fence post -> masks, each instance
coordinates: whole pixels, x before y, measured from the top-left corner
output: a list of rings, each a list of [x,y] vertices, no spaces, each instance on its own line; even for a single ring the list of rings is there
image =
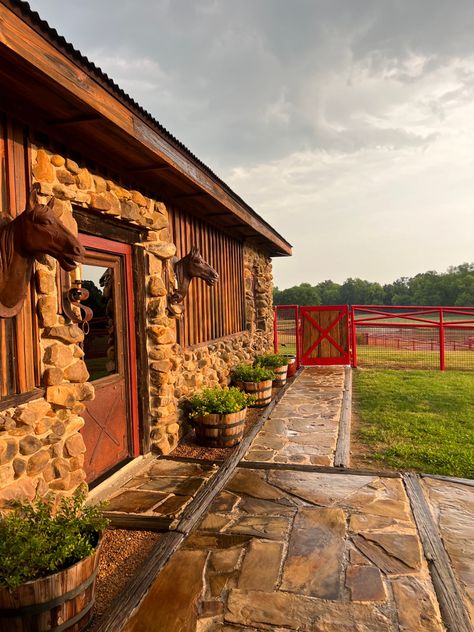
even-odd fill
[[[352,367],[357,369],[357,360],[356,337],[356,330],[355,315],[355,311],[353,306],[351,306],[351,317],[350,330],[351,336],[352,358]]]
[[[440,307],[439,320],[439,335],[440,357],[440,370],[443,371],[445,370],[445,333],[444,328],[443,311]]]
[[[299,305],[294,306],[295,316],[295,334],[297,365],[297,369],[299,369],[301,364],[301,350],[300,343],[301,345],[300,339],[301,333],[300,329],[299,316]]]
[[[277,319],[277,306],[274,306],[273,310],[274,312],[274,321],[273,325],[274,331],[273,330],[274,346],[274,353],[277,354],[278,352],[278,340]]]

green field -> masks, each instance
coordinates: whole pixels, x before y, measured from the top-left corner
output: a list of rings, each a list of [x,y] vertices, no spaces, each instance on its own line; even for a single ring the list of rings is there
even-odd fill
[[[354,409],[359,420],[356,440],[370,451],[370,459],[392,468],[461,477],[474,478],[474,374],[456,371],[446,372],[407,370],[360,369],[354,372]]]

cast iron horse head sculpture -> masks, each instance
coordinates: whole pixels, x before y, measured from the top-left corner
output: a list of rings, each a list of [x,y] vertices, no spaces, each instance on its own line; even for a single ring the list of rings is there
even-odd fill
[[[33,186],[30,196],[27,209],[0,229],[0,317],[7,318],[14,316],[19,312],[26,296],[33,269],[34,260],[39,256],[46,254],[55,258],[63,269],[69,272],[75,268],[78,262],[83,262],[85,255],[84,249],[77,239],[58,219],[53,211],[53,197],[46,206],[37,202],[37,187]]]
[[[219,277],[218,273],[204,260],[197,247],[193,246],[190,252],[184,257],[179,260],[174,259],[173,263],[174,273],[176,282],[174,291],[169,294],[168,299],[168,308],[171,313],[176,316],[180,316],[183,310],[178,308],[183,301],[187,293],[191,281],[194,277],[198,277],[202,279],[211,287],[215,286],[218,281]]]

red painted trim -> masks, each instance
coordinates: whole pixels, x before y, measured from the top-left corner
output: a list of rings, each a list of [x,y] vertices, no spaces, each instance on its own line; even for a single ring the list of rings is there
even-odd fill
[[[354,306],[351,309],[351,322],[350,327],[351,339],[352,367],[357,368],[357,348],[356,331]]]
[[[138,403],[137,373],[136,364],[136,336],[134,312],[134,305],[132,259],[132,245],[85,234],[79,233],[78,238],[80,242],[83,246],[92,250],[98,250],[106,253],[122,255],[124,264],[124,271],[125,293],[127,305],[127,323],[128,353],[130,360],[128,368],[129,372],[130,416],[131,426],[131,457],[140,455]]]
[[[78,238],[81,244],[86,247],[103,251],[114,254],[132,254],[132,249],[131,245],[102,238],[86,234],[79,233]]]
[[[439,322],[434,323],[428,320],[426,324],[416,323],[411,324],[409,323],[391,323],[383,322],[379,323],[371,321],[361,320],[356,319],[353,323],[357,326],[375,327],[390,328],[426,328],[439,329]]]

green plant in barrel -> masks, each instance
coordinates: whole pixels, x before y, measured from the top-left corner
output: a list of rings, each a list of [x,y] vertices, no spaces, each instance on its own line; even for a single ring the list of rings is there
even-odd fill
[[[254,366],[258,366],[270,369],[275,373],[275,378],[272,384],[277,387],[282,386],[286,383],[287,372],[288,368],[288,358],[283,355],[267,353],[256,357],[254,362]]]
[[[215,447],[230,447],[239,443],[243,435],[247,406],[255,402],[255,398],[235,387],[229,387],[223,388],[216,387],[205,389],[191,397],[188,401],[186,406],[188,414],[194,425],[198,441],[205,445]]]
[[[37,498],[31,502],[14,502],[11,510],[0,518],[0,630],[27,630],[35,622],[35,630],[50,630],[49,621],[56,618],[66,624],[61,629],[67,630],[79,621],[83,627],[90,621],[92,611],[84,597],[87,587],[93,597],[94,591],[89,589],[94,584],[102,533],[109,522],[102,514],[102,505],[85,506],[86,490],[81,490],[73,496],[55,502],[53,498]],[[77,619],[68,625],[68,619],[73,611],[78,612]],[[70,602],[77,599],[76,611]],[[70,589],[77,582],[76,590]],[[67,584],[66,595],[62,592]]]
[[[265,367],[246,364],[239,364],[232,370],[231,375],[232,382],[239,388],[246,392],[255,396],[255,402],[251,405],[257,407],[263,407],[270,403],[272,396],[272,382],[275,378],[275,374],[273,370]]]

